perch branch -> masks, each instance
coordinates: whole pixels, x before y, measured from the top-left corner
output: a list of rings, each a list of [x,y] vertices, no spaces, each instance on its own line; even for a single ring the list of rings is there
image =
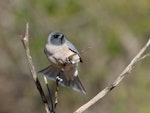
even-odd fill
[[[55,97],[55,104],[54,105],[55,111],[58,103],[58,94],[59,88],[59,84],[58,84],[60,80],[59,76],[57,76],[56,79],[56,84]]]
[[[73,113],[81,113],[83,112],[91,106],[101,99],[105,96],[113,89],[122,81],[125,76],[129,74],[137,62],[141,61],[142,60],[148,56],[149,56],[149,54],[143,55],[147,48],[149,47],[150,43],[150,38],[145,45],[140,51],[133,59],[129,64],[122,72],[113,83],[98,93],[98,94],[85,104],[83,105]]]
[[[29,41],[29,25],[30,24],[26,23],[26,29],[25,36],[20,38],[22,39],[21,40],[23,44],[25,51],[27,59],[27,60],[29,67],[29,68],[31,72],[32,78],[33,78],[37,88],[40,94],[45,107],[46,113],[50,113],[50,109],[45,95],[40,83],[38,78],[37,77],[35,69],[33,64],[31,54],[30,56]]]
[[[46,85],[49,97],[51,106],[50,110],[51,108],[51,113],[55,113],[54,108],[52,96],[51,91],[48,84],[47,78],[45,76],[43,77],[44,79],[45,85]]]

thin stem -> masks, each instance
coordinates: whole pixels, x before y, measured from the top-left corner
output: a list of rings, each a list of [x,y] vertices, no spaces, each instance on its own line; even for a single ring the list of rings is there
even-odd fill
[[[122,72],[117,78],[114,82],[107,87],[101,91],[94,97],[89,101],[76,110],[74,113],[81,113],[83,112],[91,106],[101,99],[105,96],[113,89],[122,81],[125,76],[129,74],[135,65],[137,63],[142,60],[144,59],[142,58],[146,58],[149,54],[147,56],[147,53],[145,57],[145,55],[143,55],[147,48],[149,47],[150,43],[150,38],[145,45],[140,51],[133,59],[129,64]]]
[[[58,76],[56,78],[56,84],[55,97],[55,106],[54,104],[55,111],[58,103],[58,95],[59,87],[59,83],[58,85],[59,81]]]
[[[35,68],[33,64],[31,54],[30,56],[29,41],[29,24],[27,21],[26,26],[26,32],[24,37],[21,37],[21,40],[23,44],[25,51],[26,55],[29,68],[31,72],[32,77],[40,94],[45,107],[46,113],[50,113],[50,109],[45,95],[40,83],[36,73]]]

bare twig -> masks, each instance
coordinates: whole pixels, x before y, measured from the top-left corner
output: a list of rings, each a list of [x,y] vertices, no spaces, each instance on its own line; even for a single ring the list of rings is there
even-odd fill
[[[81,106],[81,107],[74,112],[75,113],[81,113],[83,112],[98,101],[108,94],[108,93],[120,83],[125,76],[129,74],[137,62],[142,60],[146,57],[150,55],[149,54],[143,55],[145,51],[150,45],[150,38],[147,43],[145,45],[140,51],[133,59],[129,64],[117,78],[113,83],[101,91],[93,98],[85,104]]]
[[[47,78],[44,76],[43,76],[45,84],[47,88],[50,101],[51,106],[50,110],[51,108],[51,113],[55,113],[53,102],[51,91],[48,84]]]
[[[150,53],[148,53],[144,55],[139,59],[139,61],[145,59],[145,58],[150,56]]]
[[[40,94],[45,107],[46,113],[50,113],[50,109],[45,95],[40,83],[37,77],[35,69],[33,64],[31,54],[30,56],[29,42],[29,25],[30,24],[26,23],[26,32],[24,37],[21,37],[21,40],[24,46],[26,54],[27,60],[29,67],[29,68],[31,72],[31,74],[33,78],[37,88]]]
[[[54,107],[56,112],[56,107],[58,103],[58,94],[59,88],[59,84],[58,84],[60,80],[59,76],[57,76],[56,79],[56,84],[55,97],[55,102]]]

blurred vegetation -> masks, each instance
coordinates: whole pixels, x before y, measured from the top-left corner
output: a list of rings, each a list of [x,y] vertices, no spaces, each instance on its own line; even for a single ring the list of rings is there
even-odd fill
[[[38,113],[45,112],[40,96],[36,89],[30,74],[26,61],[25,53],[20,40],[19,36],[24,34],[26,21],[28,21],[30,25],[30,46],[35,66],[37,71],[38,71],[50,64],[44,54],[43,49],[49,33],[55,30],[61,31],[66,35],[67,39],[74,43],[74,45],[81,51],[81,56],[83,57],[84,63],[80,64],[79,70],[80,76],[87,90],[87,95],[83,95],[79,93],[75,92],[70,89],[61,87],[59,97],[59,102],[57,112],[60,113],[71,113],[81,105],[86,102],[114,80],[136,54],[148,39],[150,32],[150,27],[149,23],[150,17],[150,0],[133,0],[129,1],[125,0],[91,0],[46,0],[0,0],[0,50],[1,54],[0,67],[0,113]],[[86,111],[86,113],[150,113],[150,104],[149,100],[150,96],[150,79],[149,74],[150,58],[148,58],[137,65],[129,76],[113,91],[98,103]],[[55,82],[49,81],[50,86],[54,91],[55,87]],[[38,77],[43,80],[41,76]]]

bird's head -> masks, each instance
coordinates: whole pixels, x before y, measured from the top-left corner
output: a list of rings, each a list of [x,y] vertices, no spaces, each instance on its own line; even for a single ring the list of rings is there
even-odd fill
[[[50,33],[50,34],[48,38],[48,43],[50,43],[57,46],[62,45],[64,44],[66,39],[65,38],[63,33],[59,32],[54,32]]]

